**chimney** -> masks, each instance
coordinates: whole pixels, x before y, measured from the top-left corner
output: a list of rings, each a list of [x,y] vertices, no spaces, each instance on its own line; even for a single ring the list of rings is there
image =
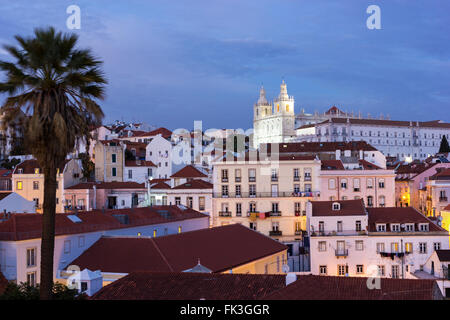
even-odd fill
[[[297,280],[297,276],[296,274],[291,272],[292,273],[287,273],[286,276],[286,286],[287,286],[292,283],[296,281]]]
[[[363,150],[360,150],[359,153],[359,159],[364,159],[364,157]]]
[[[341,150],[337,149],[339,150],[336,150],[336,160],[341,160]]]

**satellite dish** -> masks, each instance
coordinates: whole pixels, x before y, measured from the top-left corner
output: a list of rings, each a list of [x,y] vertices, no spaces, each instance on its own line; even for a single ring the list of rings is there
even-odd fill
[[[285,264],[282,266],[282,269],[283,273],[287,273],[291,270],[290,269],[289,265]]]

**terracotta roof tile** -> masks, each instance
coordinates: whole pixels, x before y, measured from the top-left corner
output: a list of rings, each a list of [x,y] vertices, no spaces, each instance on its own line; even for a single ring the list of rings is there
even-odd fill
[[[40,173],[43,173],[42,169],[39,164],[37,160],[33,159],[29,159],[31,160],[26,160],[17,165],[14,170],[13,174],[18,174],[18,169],[23,169],[22,173],[25,174],[34,174],[36,169],[37,167],[40,171]],[[69,160],[66,159],[59,167],[60,173],[63,173],[64,168],[66,164]]]
[[[70,264],[78,265],[82,269],[99,270],[103,272],[128,273],[136,271],[181,272],[197,265],[199,258],[202,265],[215,272],[221,272],[288,249],[285,245],[239,224],[233,224],[225,226],[204,229],[172,235],[153,238],[123,238],[117,237],[111,238],[103,237]]]
[[[187,165],[172,175],[171,178],[203,178],[208,176],[206,175],[198,169],[196,168],[192,165]]]
[[[297,280],[286,287],[272,294],[268,295],[265,299],[272,300],[422,300],[443,299],[436,282],[432,280],[400,279],[380,278],[381,284],[379,289],[369,289],[367,285],[367,277],[347,277],[307,275],[305,276],[299,276]]]
[[[341,160],[321,160],[321,170],[345,170],[345,168],[343,165]]]
[[[67,188],[65,189],[67,190],[82,189],[93,189],[94,185],[98,189],[145,189],[145,184],[143,183],[139,183],[131,181],[126,181],[128,182],[83,182]]]
[[[82,233],[125,228],[129,228],[134,226],[151,225],[184,220],[189,219],[204,218],[208,216],[189,208],[183,210],[176,206],[154,206],[152,207],[146,207],[129,209],[105,210],[96,210],[85,212],[80,212],[76,215],[83,221],[77,224],[67,217],[71,214],[56,214],[55,226],[55,234],[58,235]],[[13,213],[9,219],[0,223],[0,240],[12,241],[41,238],[42,214],[27,214]],[[128,223],[122,223],[113,216],[118,214],[128,216]],[[170,212],[169,217],[161,213],[161,211]]]
[[[125,163],[125,167],[157,167],[152,161],[140,160],[126,160]]]
[[[367,213],[365,209],[363,199],[359,199],[357,200],[350,200],[328,201],[312,201],[312,216],[343,216],[362,215],[366,215]],[[333,203],[340,203],[340,210],[333,210]]]
[[[194,179],[173,188],[171,189],[213,189],[213,184],[210,183],[206,181],[199,179]]]
[[[436,253],[438,257],[441,262],[450,262],[450,250],[446,249],[448,250],[436,250]]]
[[[144,272],[134,272],[118,280],[103,288],[92,297],[93,300],[198,300],[202,299],[209,300],[251,300],[260,299],[275,291],[285,287],[285,276],[281,275],[227,274],[195,273],[166,273]]]

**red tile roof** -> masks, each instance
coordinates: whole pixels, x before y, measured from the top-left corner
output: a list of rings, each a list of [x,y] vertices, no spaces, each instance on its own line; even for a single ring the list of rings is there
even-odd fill
[[[29,159],[31,160],[26,160],[17,165],[14,170],[13,174],[18,174],[18,168],[23,169],[23,174],[33,174],[35,173],[35,169],[38,168],[39,169],[41,174],[43,173],[42,169],[39,164],[37,160],[33,159]],[[59,167],[60,173],[63,173],[66,164],[69,160],[66,159]]]
[[[127,181],[129,182],[83,182],[67,188],[65,189],[67,190],[82,189],[93,189],[94,185],[98,189],[145,189],[145,184],[143,183],[139,183],[131,181]]]
[[[321,160],[321,170],[345,170],[345,168],[343,165],[341,160]]]
[[[304,276],[298,276],[297,280],[286,287],[272,294],[270,294],[264,299],[271,300],[425,300],[442,299],[442,295],[436,282],[432,280],[379,278],[381,283],[380,289],[369,289],[367,285],[367,277],[346,277],[306,275]]]
[[[446,249],[448,250],[436,250],[436,253],[438,257],[441,262],[450,262],[450,250]]]
[[[431,180],[450,180],[450,168],[439,168],[435,170],[437,170],[437,173],[430,177],[428,178]]]
[[[13,170],[11,169],[0,169],[0,179],[3,178],[11,178],[12,176]]]
[[[171,186],[170,185],[166,183],[161,181],[159,182],[153,183],[153,179],[151,182],[151,189],[171,189]]]
[[[367,213],[365,209],[363,200],[359,199],[357,200],[350,200],[328,201],[312,201],[312,216],[343,216],[362,215],[366,215]],[[340,204],[340,210],[333,210],[332,206],[334,202]]]
[[[172,133],[171,131],[163,127],[159,128],[149,132],[143,132],[133,135],[135,137],[151,137],[155,136],[160,135],[164,138],[166,138],[166,139],[171,137]]]
[[[372,119],[340,118],[332,118],[329,120],[327,120],[319,124],[330,123],[347,123],[348,120],[350,124],[369,125],[393,126],[408,127],[425,127],[434,128],[438,127],[443,128],[450,128],[450,123],[444,123],[437,120],[435,121],[427,121],[423,122],[417,121],[406,121],[390,120]]]
[[[205,215],[192,209],[187,208],[184,210],[176,206],[155,206],[151,207],[146,207],[129,209],[105,210],[95,210],[76,214],[83,221],[80,223],[74,223],[68,216],[71,214],[56,214],[56,221],[55,234],[58,235],[83,233],[126,228],[148,225],[159,224],[189,219],[204,218],[209,218]],[[42,214],[23,214],[15,213],[7,220],[0,223],[0,240],[12,241],[41,238],[42,222]],[[113,216],[118,214],[128,216],[128,224],[122,223]],[[169,216],[164,212],[169,212]]]
[[[213,184],[210,183],[206,181],[199,179],[194,179],[173,188],[171,189],[213,189]]]
[[[125,167],[156,167],[156,166],[152,161],[140,160],[126,160],[125,163]]]
[[[446,206],[443,210],[448,211],[450,211],[450,204]]]
[[[346,151],[344,150],[359,151],[361,150],[366,151],[377,151],[377,149],[372,146],[364,141],[353,141],[349,142],[301,142],[283,143],[279,143],[279,152],[282,153],[308,152],[318,153],[323,152],[334,152],[337,150]],[[270,150],[270,143],[268,146],[268,150]]]
[[[359,159],[361,160],[358,160],[360,165],[362,166],[364,170],[377,170],[382,169],[382,168],[376,165],[365,160]]]
[[[269,294],[285,287],[285,276],[281,275],[243,274],[222,274],[200,273],[174,273],[134,272],[104,287],[91,298],[94,300],[204,300],[250,300],[261,299]]]
[[[172,175],[171,178],[203,178],[208,176],[199,170],[192,165],[187,165]]]
[[[397,223],[401,224],[408,223],[415,223],[415,230],[418,231],[418,223],[429,223],[429,232],[441,232],[447,233],[449,232],[434,223],[417,210],[411,207],[386,207],[384,208],[367,208],[369,219],[368,218],[369,230],[371,232],[376,232],[376,224],[379,223],[384,224]]]
[[[224,226],[153,238],[124,238],[116,237],[112,238],[103,237],[70,264],[79,265],[81,269],[98,270],[115,273],[130,273],[136,271],[175,272],[181,272],[197,265],[199,258],[202,265],[215,273],[222,272],[270,255],[287,250],[285,245],[239,224],[233,224]]]

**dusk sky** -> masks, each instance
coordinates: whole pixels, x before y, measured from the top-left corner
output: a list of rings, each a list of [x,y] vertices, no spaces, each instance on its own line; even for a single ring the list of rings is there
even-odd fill
[[[450,0],[410,1],[406,0],[368,1],[233,0],[173,0],[83,1],[48,0],[42,1],[0,0],[0,44],[15,44],[14,35],[31,35],[35,27],[53,26],[62,31],[79,33],[81,47],[89,47],[105,62],[104,70],[109,81],[106,100],[101,103],[106,116],[105,123],[113,120],[142,121],[171,129],[182,128],[192,129],[194,120],[203,120],[203,128],[252,128],[253,104],[257,99],[260,85],[264,85],[270,100],[278,94],[282,78],[286,81],[289,94],[294,96],[296,114],[303,108],[308,112],[324,111],[334,104],[344,110],[377,116],[382,113],[398,120],[450,120]],[[74,3],[81,8],[81,30],[69,30],[66,26],[66,8]],[[370,30],[366,27],[367,7],[373,3],[381,7],[381,30]],[[0,60],[10,59],[0,48]]]

